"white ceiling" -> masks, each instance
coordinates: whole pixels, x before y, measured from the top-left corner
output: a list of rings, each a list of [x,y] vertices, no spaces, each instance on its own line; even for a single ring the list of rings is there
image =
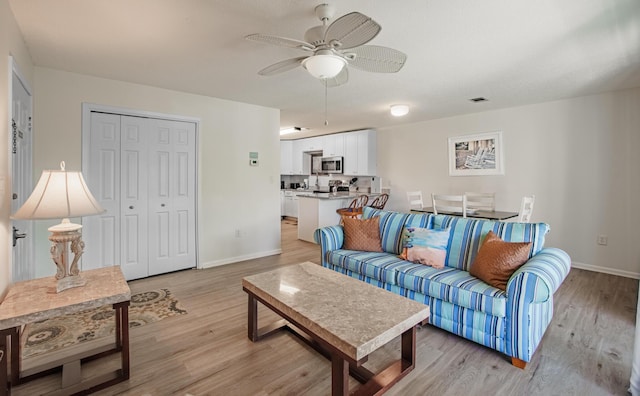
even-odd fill
[[[275,62],[307,54],[299,50],[246,41],[243,37],[256,32],[302,40],[306,29],[320,24],[313,11],[321,1],[291,0],[9,0],[35,65],[249,103],[281,109],[281,125],[307,127],[312,130],[302,136],[406,123],[640,86],[640,0],[406,0],[396,1],[346,0],[334,1],[336,18],[352,11],[358,11],[376,20],[383,29],[369,44],[392,47],[409,55],[404,67],[399,73],[383,74],[350,69],[350,82],[328,90],[328,126],[324,126],[324,87],[301,67],[272,77],[260,77],[256,72]],[[389,104],[404,103],[411,105],[410,114],[402,119],[389,116]],[[468,99],[481,96],[488,98],[489,102],[471,103]]]

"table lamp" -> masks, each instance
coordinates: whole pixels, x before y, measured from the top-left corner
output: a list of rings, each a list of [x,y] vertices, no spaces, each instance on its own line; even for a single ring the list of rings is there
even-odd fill
[[[38,220],[49,219],[63,219],[60,224],[47,228],[51,233],[49,239],[52,243],[50,250],[52,259],[57,267],[55,278],[57,279],[57,293],[70,288],[86,285],[86,280],[81,277],[78,262],[83,253],[84,245],[79,231],[83,225],[71,223],[68,218],[99,214],[106,212],[89,191],[81,172],[66,171],[64,161],[60,163],[61,170],[44,170],[33,192],[25,202],[11,218],[16,219]],[[69,265],[69,243],[74,256],[73,260]]]

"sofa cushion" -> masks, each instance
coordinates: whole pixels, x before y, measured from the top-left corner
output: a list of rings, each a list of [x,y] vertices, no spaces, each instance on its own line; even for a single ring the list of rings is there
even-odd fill
[[[402,287],[420,292],[426,295],[476,311],[482,312],[499,317],[506,317],[506,292],[489,285],[475,277],[471,276],[468,272],[448,267],[441,269],[434,268],[412,263],[411,266],[397,266],[403,270],[398,273],[397,284]]]
[[[446,257],[449,238],[450,234],[449,229],[431,229],[409,226],[405,226],[403,233],[403,249],[399,257],[405,260],[438,268],[443,268]]]
[[[365,275],[371,278],[380,280],[391,285],[396,285],[397,273],[396,268],[405,266],[408,264],[416,265],[401,259],[394,255],[386,253],[365,252],[340,249],[327,252],[327,262],[338,267],[342,267],[357,273]]]
[[[346,269],[373,279],[380,280],[389,285],[395,285],[427,295],[477,311],[481,311],[495,316],[502,317],[506,316],[506,293],[485,283],[467,272],[447,267],[439,269],[409,262],[391,254],[341,250],[328,251],[327,258],[329,264]]]
[[[343,248],[349,250],[357,250],[373,252],[382,252],[380,236],[379,221],[379,217],[374,217],[370,219],[361,219],[346,217],[343,218],[344,228],[344,241]]]
[[[506,290],[506,285],[509,279],[515,271],[527,261],[532,246],[532,242],[504,242],[490,230],[480,248],[470,269],[470,274],[499,289]]]
[[[435,215],[433,221],[433,228],[451,228],[451,234],[448,253],[445,266],[466,270],[469,269],[480,247],[481,242],[489,231],[492,231],[503,240],[509,242],[529,242],[533,244],[529,257],[534,255],[544,247],[545,234],[549,231],[549,226],[544,223],[514,223],[474,219],[443,215]]]
[[[406,213],[392,212],[380,210],[369,207],[364,207],[362,219],[367,219],[378,216],[380,219],[380,233],[382,244],[382,248],[385,252],[397,255],[402,251],[402,233],[404,225],[408,225],[425,228],[433,228],[433,215],[424,213]]]

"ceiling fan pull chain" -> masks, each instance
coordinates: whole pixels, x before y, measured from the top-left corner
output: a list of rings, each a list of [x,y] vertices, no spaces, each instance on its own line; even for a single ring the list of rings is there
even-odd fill
[[[324,80],[325,94],[325,120],[324,125],[327,126],[328,126],[327,105],[327,79]]]

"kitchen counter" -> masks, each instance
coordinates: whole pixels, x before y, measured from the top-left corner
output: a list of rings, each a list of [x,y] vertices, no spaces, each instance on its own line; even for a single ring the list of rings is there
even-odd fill
[[[299,198],[298,225],[298,239],[304,240],[310,242],[315,242],[313,238],[315,230],[322,227],[339,224],[340,218],[336,211],[338,209],[348,207],[352,200],[358,196],[364,194],[370,197],[371,202],[374,196],[381,195],[377,193],[342,192],[332,193],[315,193],[311,192],[304,194],[297,192]]]
[[[341,199],[353,199],[361,195],[366,195],[370,197],[374,197],[380,195],[379,193],[350,192],[340,192],[332,193],[326,192],[318,193],[303,191],[297,191],[296,195],[302,198],[328,199],[330,200]]]

